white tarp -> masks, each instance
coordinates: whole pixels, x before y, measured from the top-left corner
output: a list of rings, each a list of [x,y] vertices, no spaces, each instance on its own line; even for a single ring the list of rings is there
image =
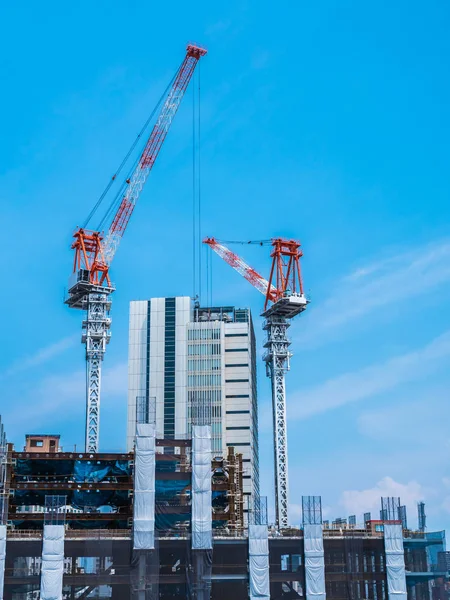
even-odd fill
[[[389,600],[407,600],[407,594],[404,555],[402,524],[392,524],[384,523],[384,536],[386,560],[386,565]]]
[[[211,480],[211,427],[206,425],[198,426],[192,426],[192,549],[212,549],[212,503]]]
[[[64,525],[44,525],[43,540],[41,575],[40,600],[62,600],[63,577],[64,559]]]
[[[133,548],[136,550],[147,550],[154,549],[155,545],[154,531],[155,527],[155,458],[156,436],[154,424],[137,424],[136,429],[135,463],[134,468],[133,526]]]
[[[4,577],[5,567],[6,545],[6,525],[0,525],[0,600],[3,600],[4,594]]]
[[[259,599],[270,600],[269,561],[268,530],[267,525],[249,525],[248,531],[249,539],[249,562],[250,600]]]
[[[312,524],[304,524],[304,543],[305,565],[306,593],[307,600],[325,600],[326,596],[324,559],[323,540],[323,532],[322,525]]]

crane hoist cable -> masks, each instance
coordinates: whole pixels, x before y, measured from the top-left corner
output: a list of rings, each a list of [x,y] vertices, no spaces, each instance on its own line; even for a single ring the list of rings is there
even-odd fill
[[[175,73],[157,102],[154,108],[141,129],[127,152],[100,196],[96,203],[92,209],[82,227],[86,229],[89,223],[97,211],[125,165],[150,124],[172,85],[179,73],[181,67],[179,67]],[[120,189],[111,203],[105,215],[100,222],[96,230],[100,230],[103,226],[108,217],[112,212],[115,203],[123,194],[124,189],[127,185],[125,180],[122,184]],[[139,159],[138,157],[133,165],[133,168],[129,170],[130,174],[132,173]]]

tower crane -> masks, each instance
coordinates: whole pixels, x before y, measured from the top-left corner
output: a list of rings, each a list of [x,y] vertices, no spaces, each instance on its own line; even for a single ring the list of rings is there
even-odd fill
[[[86,315],[82,323],[82,341],[86,349],[86,427],[85,442],[86,452],[98,452],[99,440],[99,421],[101,382],[101,367],[110,337],[111,320],[109,314],[111,303],[110,297],[116,288],[111,281],[109,271],[113,259],[147,179],[151,171],[199,60],[207,51],[203,48],[189,43],[186,50],[186,55],[172,82],[157,119],[138,161],[131,170],[102,221],[110,220],[109,228],[106,234],[99,230],[90,230],[83,227],[75,230],[72,248],[75,252],[72,275],[69,281],[68,298],[64,301],[69,307],[84,310]],[[91,214],[95,212],[103,199],[103,194]]]
[[[272,263],[269,280],[265,279],[222,242],[214,238],[204,238],[204,242],[266,297],[262,314],[265,319],[263,327],[267,335],[264,346],[266,350],[263,356],[266,366],[266,374],[271,379],[274,439],[275,510],[277,527],[284,528],[288,526],[288,466],[287,443],[286,404],[285,373],[290,369],[290,359],[292,355],[289,350],[290,343],[287,332],[291,319],[304,311],[308,303],[304,294],[300,266],[300,259],[303,255],[299,241],[280,238],[259,242],[262,245],[269,244],[273,247],[271,253]]]

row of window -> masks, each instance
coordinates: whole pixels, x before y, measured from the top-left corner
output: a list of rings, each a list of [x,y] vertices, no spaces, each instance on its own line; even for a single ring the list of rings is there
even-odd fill
[[[188,344],[188,356],[212,356],[221,354],[221,343],[201,343],[199,344]]]
[[[192,388],[220,386],[221,384],[221,374],[213,374],[209,373],[209,374],[188,375],[188,387]]]
[[[220,370],[221,366],[221,358],[197,358],[199,359],[193,358],[188,360],[188,371],[192,372],[193,371],[215,371]]]
[[[188,329],[188,340],[220,340],[220,329]]]

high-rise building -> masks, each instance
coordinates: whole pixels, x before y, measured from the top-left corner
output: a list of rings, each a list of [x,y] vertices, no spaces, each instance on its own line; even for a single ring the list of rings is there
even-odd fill
[[[146,301],[132,301],[130,307],[128,421],[127,440],[128,449],[133,448],[137,411],[143,411],[144,417],[156,420],[157,434],[171,439],[190,435],[192,423],[212,423],[213,453],[226,457],[227,447],[234,446],[236,451],[243,454],[244,468],[244,491],[248,496],[259,497],[259,470],[255,335],[250,310],[231,307],[204,308],[192,307],[190,297],[156,298]]]

